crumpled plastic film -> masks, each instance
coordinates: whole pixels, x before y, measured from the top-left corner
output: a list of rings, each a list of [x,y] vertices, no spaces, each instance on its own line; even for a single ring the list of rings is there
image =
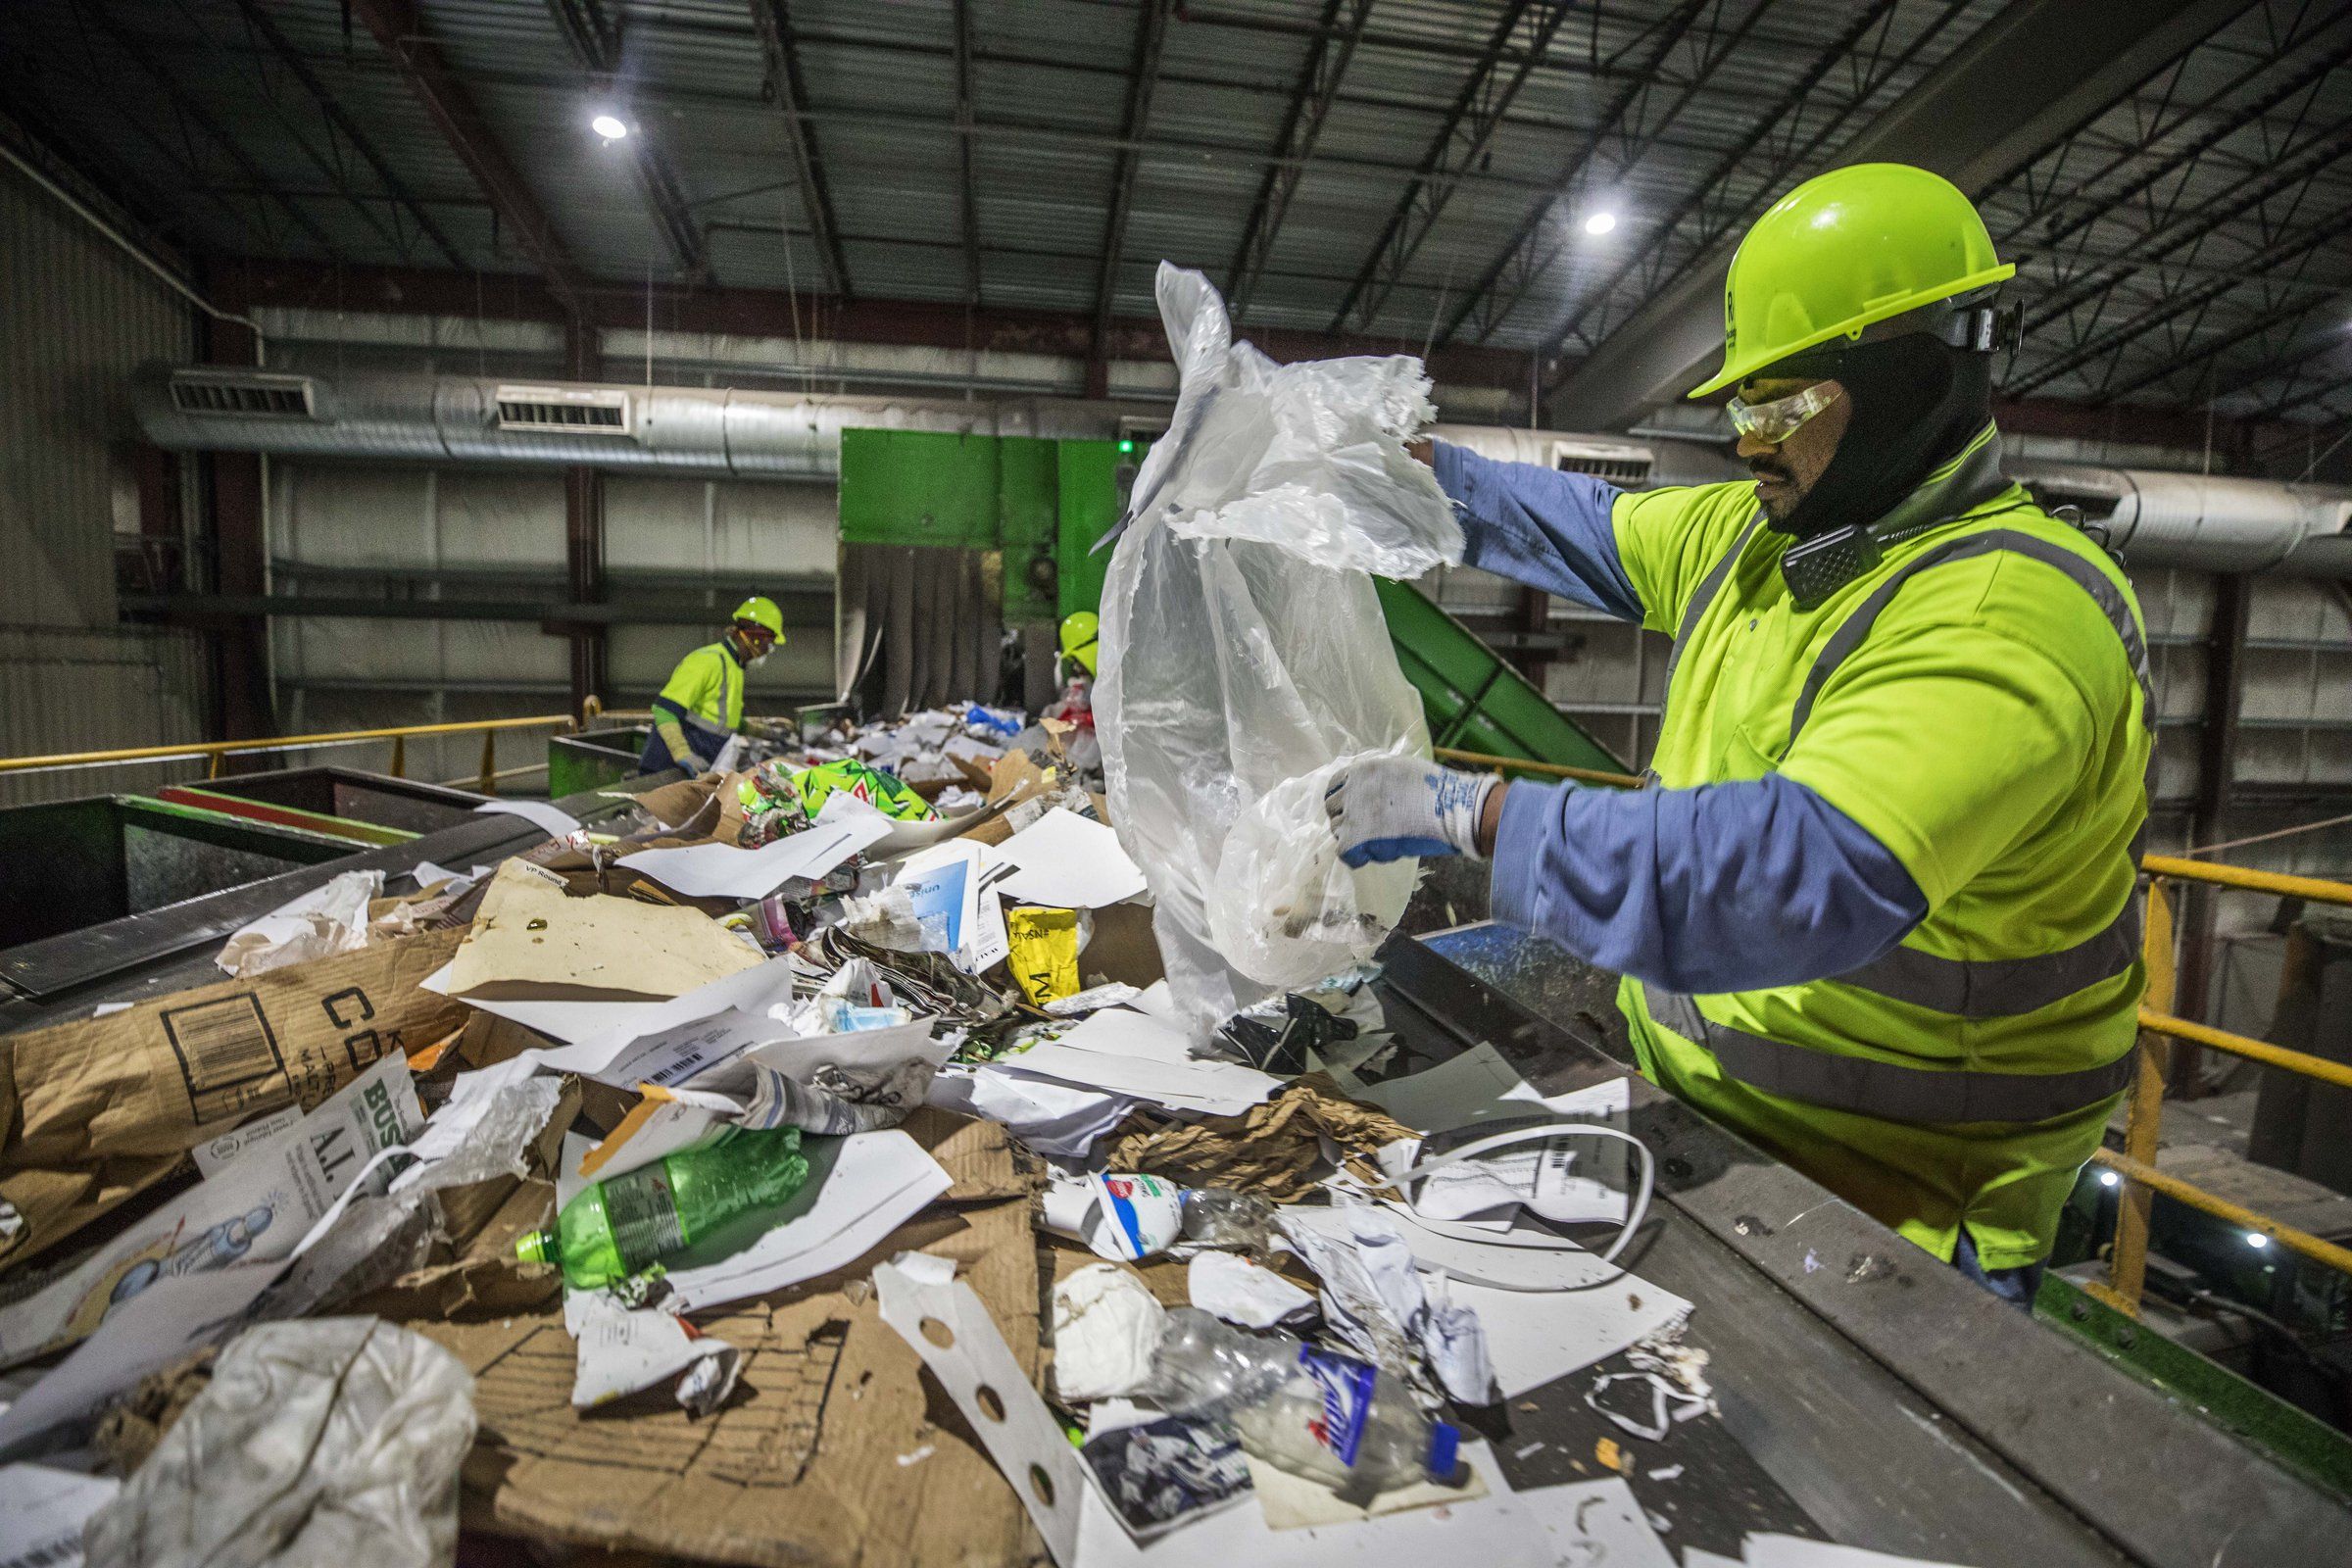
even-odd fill
[[[1432,416],[1426,373],[1411,358],[1356,358],[1280,367],[1233,336],[1222,301],[1203,276],[1162,264],[1156,292],[1181,379],[1170,430],[1145,461],[1102,594],[1102,671],[1094,693],[1113,824],[1154,893],[1156,930],[1175,999],[1191,1031],[1201,1040],[1237,1008],[1365,956],[1401,913],[1416,868],[1404,862],[1368,877],[1311,875],[1330,839],[1318,789],[1301,784],[1250,816],[1252,836],[1298,836],[1294,852],[1262,870],[1225,859],[1228,834],[1284,784],[1364,752],[1428,751],[1420,699],[1398,669],[1369,572],[1408,577],[1461,557],[1461,530],[1429,469],[1406,457],[1403,442]],[[1302,910],[1294,894],[1310,886],[1331,900]]]
[[[147,1461],[84,1529],[88,1568],[147,1568],[195,1562],[275,1568],[427,1568],[452,1561],[456,1545],[459,1468],[474,1436],[473,1380],[457,1358],[421,1336],[369,1317],[345,1317],[263,1325],[242,1335],[221,1353],[206,1391],[191,1402]]]

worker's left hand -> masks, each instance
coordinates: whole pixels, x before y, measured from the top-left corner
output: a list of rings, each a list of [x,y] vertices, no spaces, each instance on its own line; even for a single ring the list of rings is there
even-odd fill
[[[1341,847],[1342,861],[1352,867],[1403,858],[1478,854],[1477,839],[1481,815],[1490,792],[1501,783],[1497,776],[1454,771],[1418,757],[1370,757],[1348,767],[1326,791],[1325,806]]]

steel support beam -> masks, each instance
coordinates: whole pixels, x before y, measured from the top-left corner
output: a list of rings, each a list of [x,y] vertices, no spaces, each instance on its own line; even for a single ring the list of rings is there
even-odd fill
[[[1128,91],[1119,145],[1114,161],[1108,209],[1099,266],[1087,361],[1086,387],[1088,397],[1101,398],[1107,395],[1108,343],[1120,264],[1140,161],[1140,147],[1149,122],[1165,35],[1169,0],[1143,0],[1134,34]]]
[[[222,596],[259,596],[268,593],[264,459],[252,453],[212,453],[202,457],[209,479],[204,531],[212,559],[212,589]],[[278,734],[270,677],[270,629],[266,617],[218,629],[208,640],[213,668],[213,738],[232,741]],[[202,326],[206,358],[210,363],[244,367],[255,362],[255,339],[245,328],[208,317]]]
[[[556,227],[505,151],[468,92],[424,25],[414,0],[349,0],[350,9],[398,68],[407,84],[490,199],[495,213],[514,233],[568,314],[577,316],[584,279]]]
[[[983,270],[973,166],[975,110],[974,106],[972,30],[969,0],[953,0],[953,59],[957,135],[959,238],[964,258],[966,304],[977,307],[983,292]]]
[[[2243,574],[2219,574],[2214,579],[2216,596],[2206,647],[2204,700],[2199,737],[2196,796],[2188,832],[2190,846],[2220,842],[2230,800],[2242,700],[2242,669],[2250,609],[2250,578]],[[2208,1022],[2218,907],[2217,889],[2205,883],[2187,885],[2177,987],[2171,1012],[2193,1022]],[[2201,1080],[2201,1050],[2180,1041],[2173,1046],[2168,1077],[2173,1094],[2193,1097]]]
[[[1838,162],[1903,161],[1936,170],[1974,195],[2081,127],[2243,10],[2239,0],[2016,0],[1837,152]],[[1727,233],[1612,331],[1559,387],[1551,403],[1551,422],[1577,428],[1619,429],[1696,383],[1721,351],[1723,294],[1735,236]]]
[[[1338,332],[1352,321],[1359,331],[1372,322],[1458,188],[1461,175],[1482,161],[1504,115],[1557,30],[1576,7],[1567,0],[1512,0],[1447,113],[1444,122],[1333,318],[1330,329]],[[1523,32],[1525,40],[1515,63],[1504,56]]]
[[[85,5],[75,0],[76,16],[88,16],[157,87],[183,124],[192,124],[225,154],[251,186],[268,190],[274,184],[256,162],[214,117],[143,49],[125,34],[119,23],[102,5]],[[310,215],[290,200],[278,195],[271,200],[329,260],[341,260],[340,249]]]
[[[814,128],[804,120],[807,100],[787,0],[752,0],[752,15],[767,64],[767,96],[781,117],[801,204],[825,274],[825,292],[846,299],[853,291],[833,205],[816,146]]]
[[[640,122],[628,139],[628,151],[648,207],[682,277],[697,285],[714,280],[704,237],[696,224],[673,165],[656,137]],[[619,26],[607,18],[598,0],[547,0],[548,8],[583,70],[592,75],[600,92],[611,92],[622,65]]]
[[[367,165],[386,193],[406,211],[414,223],[453,268],[466,269],[469,264],[404,180],[388,165],[304,57],[286,37],[259,0],[235,0],[247,27],[316,102],[322,117]]]
[[[1657,27],[1652,48],[1564,166],[1556,179],[1556,192],[1536,205],[1497,258],[1465,296],[1436,339],[1449,342],[1469,323],[1481,343],[1509,316],[1564,250],[1553,216],[1579,192],[1579,182],[1606,140],[1617,134],[1638,142],[1635,130],[1648,97],[1661,86],[1657,75],[1669,53],[1686,41],[1697,13],[1723,0],[1689,0]],[[1756,0],[1730,33],[1711,37],[1697,68],[1671,105],[1658,115],[1659,123],[1670,123],[1764,15],[1768,0]],[[1644,149],[1631,148],[1618,166],[1629,170]]]
[[[575,465],[564,470],[566,579],[570,601],[576,605],[596,605],[606,598],[606,541],[603,473],[593,466]],[[601,702],[609,698],[609,634],[604,623],[572,623],[562,628],[568,647],[570,712],[581,713],[591,695]],[[596,330],[575,318],[566,331],[567,373],[575,380],[595,380],[599,357]]]
[[[1372,7],[1373,0],[1324,0],[1320,31],[1309,41],[1306,59],[1295,86],[1273,148],[1277,160],[1263,173],[1227,278],[1225,291],[1231,317],[1237,324],[1246,320],[1248,306],[1328,117]]]

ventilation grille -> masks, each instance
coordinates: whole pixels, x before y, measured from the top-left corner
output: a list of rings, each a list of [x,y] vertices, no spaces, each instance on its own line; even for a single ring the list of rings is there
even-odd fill
[[[170,390],[174,409],[183,414],[310,420],[316,418],[312,381],[307,377],[237,373],[229,374],[180,370],[172,375]]]
[[[1642,486],[1648,481],[1653,462],[1647,455],[1606,456],[1558,449],[1554,456],[1554,466],[1558,470],[1589,475],[1622,487]]]
[[[593,390],[516,386],[501,386],[496,395],[499,428],[509,430],[602,435],[628,435],[632,429],[630,393],[623,389]]]

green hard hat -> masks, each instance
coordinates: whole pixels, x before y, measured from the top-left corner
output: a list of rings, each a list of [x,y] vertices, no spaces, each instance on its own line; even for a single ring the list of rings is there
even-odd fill
[[[763,596],[754,596],[747,599],[734,610],[731,619],[738,622],[750,622],[765,628],[781,643],[785,640],[783,619],[779,609],[773,601]]]
[[[1081,611],[1072,613],[1061,622],[1059,633],[1059,647],[1063,656],[1076,660],[1092,675],[1097,673],[1099,631],[1099,616],[1095,612]]]
[[[2014,274],[2015,267],[1999,262],[1984,220],[1958,187],[1930,171],[1902,164],[1874,163],[1838,169],[1801,183],[1767,210],[1743,237],[1732,263],[1725,297],[1725,354],[1720,371],[1689,394],[1695,399],[1731,386],[1800,351],[1840,340],[1857,341],[1865,328],[1913,310],[2000,282]]]

